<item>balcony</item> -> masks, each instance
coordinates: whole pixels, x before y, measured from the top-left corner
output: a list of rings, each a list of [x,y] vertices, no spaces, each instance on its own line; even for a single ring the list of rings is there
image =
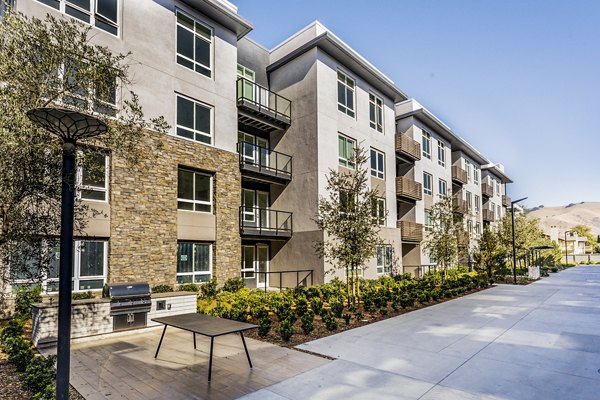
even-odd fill
[[[247,125],[252,126],[263,131],[270,132],[277,130],[284,130],[288,128],[291,123],[291,101],[245,78],[239,77],[236,83],[236,97],[238,109],[238,121]]]
[[[396,178],[396,191],[397,197],[407,198],[411,200],[421,200],[423,195],[422,192],[422,187],[421,183],[415,181],[409,178],[402,176]]]
[[[452,203],[454,210],[462,214],[467,214],[469,210],[468,209],[467,201],[459,197],[453,197],[452,199]]]
[[[467,172],[463,169],[458,166],[452,166],[452,180],[462,184],[466,184],[468,180],[467,179]]]
[[[484,208],[483,211],[482,217],[484,222],[494,222],[495,220],[495,215],[494,210]]]
[[[421,242],[423,239],[423,225],[414,222],[404,221],[397,221],[396,227],[401,229],[401,238],[403,242]]]
[[[248,180],[265,183],[272,183],[285,185],[292,180],[292,157],[248,142],[241,142],[237,144],[237,149],[239,156],[239,163],[243,178]]]
[[[278,240],[286,240],[292,237],[292,213],[264,208],[252,207],[247,207],[241,206],[239,209],[240,235],[246,238],[254,238]]]
[[[493,197],[494,193],[493,186],[487,183],[482,183],[481,188],[482,192],[482,196],[489,197]]]
[[[395,136],[395,151],[399,154],[408,158],[414,161],[421,160],[421,144],[411,138],[407,135],[403,133],[397,133]]]
[[[502,198],[502,205],[507,208],[510,208],[511,206],[511,198],[509,196],[505,195],[503,195]]]

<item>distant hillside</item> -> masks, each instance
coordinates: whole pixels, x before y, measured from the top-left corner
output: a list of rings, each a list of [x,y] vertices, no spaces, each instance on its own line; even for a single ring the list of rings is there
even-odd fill
[[[546,207],[542,206],[533,208],[527,212],[528,216],[539,218],[544,231],[548,232],[551,226],[557,226],[560,232],[580,224],[589,226],[595,235],[600,235],[600,202],[581,202],[583,203],[571,204],[566,206],[552,207]]]

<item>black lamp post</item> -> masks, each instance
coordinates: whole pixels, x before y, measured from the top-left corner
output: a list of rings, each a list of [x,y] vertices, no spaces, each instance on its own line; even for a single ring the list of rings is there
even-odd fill
[[[517,284],[516,260],[515,237],[515,216],[514,205],[517,203],[527,199],[529,197],[525,197],[514,201],[511,201],[511,205],[512,227],[512,242],[513,264],[513,272],[514,284]]]
[[[94,117],[78,112],[66,109],[52,108],[36,108],[27,112],[28,119],[61,139],[63,144],[62,186],[61,207],[60,248],[59,283],[57,358],[56,393],[58,400],[69,400],[71,310],[73,251],[73,230],[75,181],[74,177],[76,144],[78,140],[88,138],[107,132],[107,126],[101,121]]]
[[[565,254],[565,268],[568,263],[568,253],[567,238],[567,234],[572,235],[573,231],[565,231],[564,236]]]

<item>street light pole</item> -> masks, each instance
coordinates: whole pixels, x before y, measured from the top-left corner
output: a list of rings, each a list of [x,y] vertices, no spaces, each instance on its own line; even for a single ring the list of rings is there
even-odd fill
[[[517,203],[527,199],[529,197],[525,197],[514,201],[511,201],[511,206],[512,228],[512,242],[513,264],[513,276],[514,282],[513,282],[516,286],[517,282],[516,259],[515,236],[515,216],[514,205]]]
[[[76,146],[77,140],[88,138],[107,132],[108,128],[104,123],[96,118],[73,110],[54,108],[38,108],[27,111],[27,117],[33,122],[61,139],[63,147],[60,244],[59,279],[58,323],[56,382],[56,400],[69,400],[70,356],[72,289],[73,248],[74,205],[75,183],[75,168]]]
[[[567,237],[567,233],[571,234],[574,232],[572,231],[565,231],[564,235],[565,255],[565,267],[568,263],[568,254]]]

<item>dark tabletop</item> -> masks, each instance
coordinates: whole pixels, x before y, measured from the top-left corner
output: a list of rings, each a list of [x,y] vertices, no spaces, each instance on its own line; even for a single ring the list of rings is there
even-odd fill
[[[152,318],[151,320],[162,324],[175,327],[207,336],[212,337],[248,330],[257,327],[257,325],[231,320],[211,316],[197,313],[190,313],[164,317]]]

